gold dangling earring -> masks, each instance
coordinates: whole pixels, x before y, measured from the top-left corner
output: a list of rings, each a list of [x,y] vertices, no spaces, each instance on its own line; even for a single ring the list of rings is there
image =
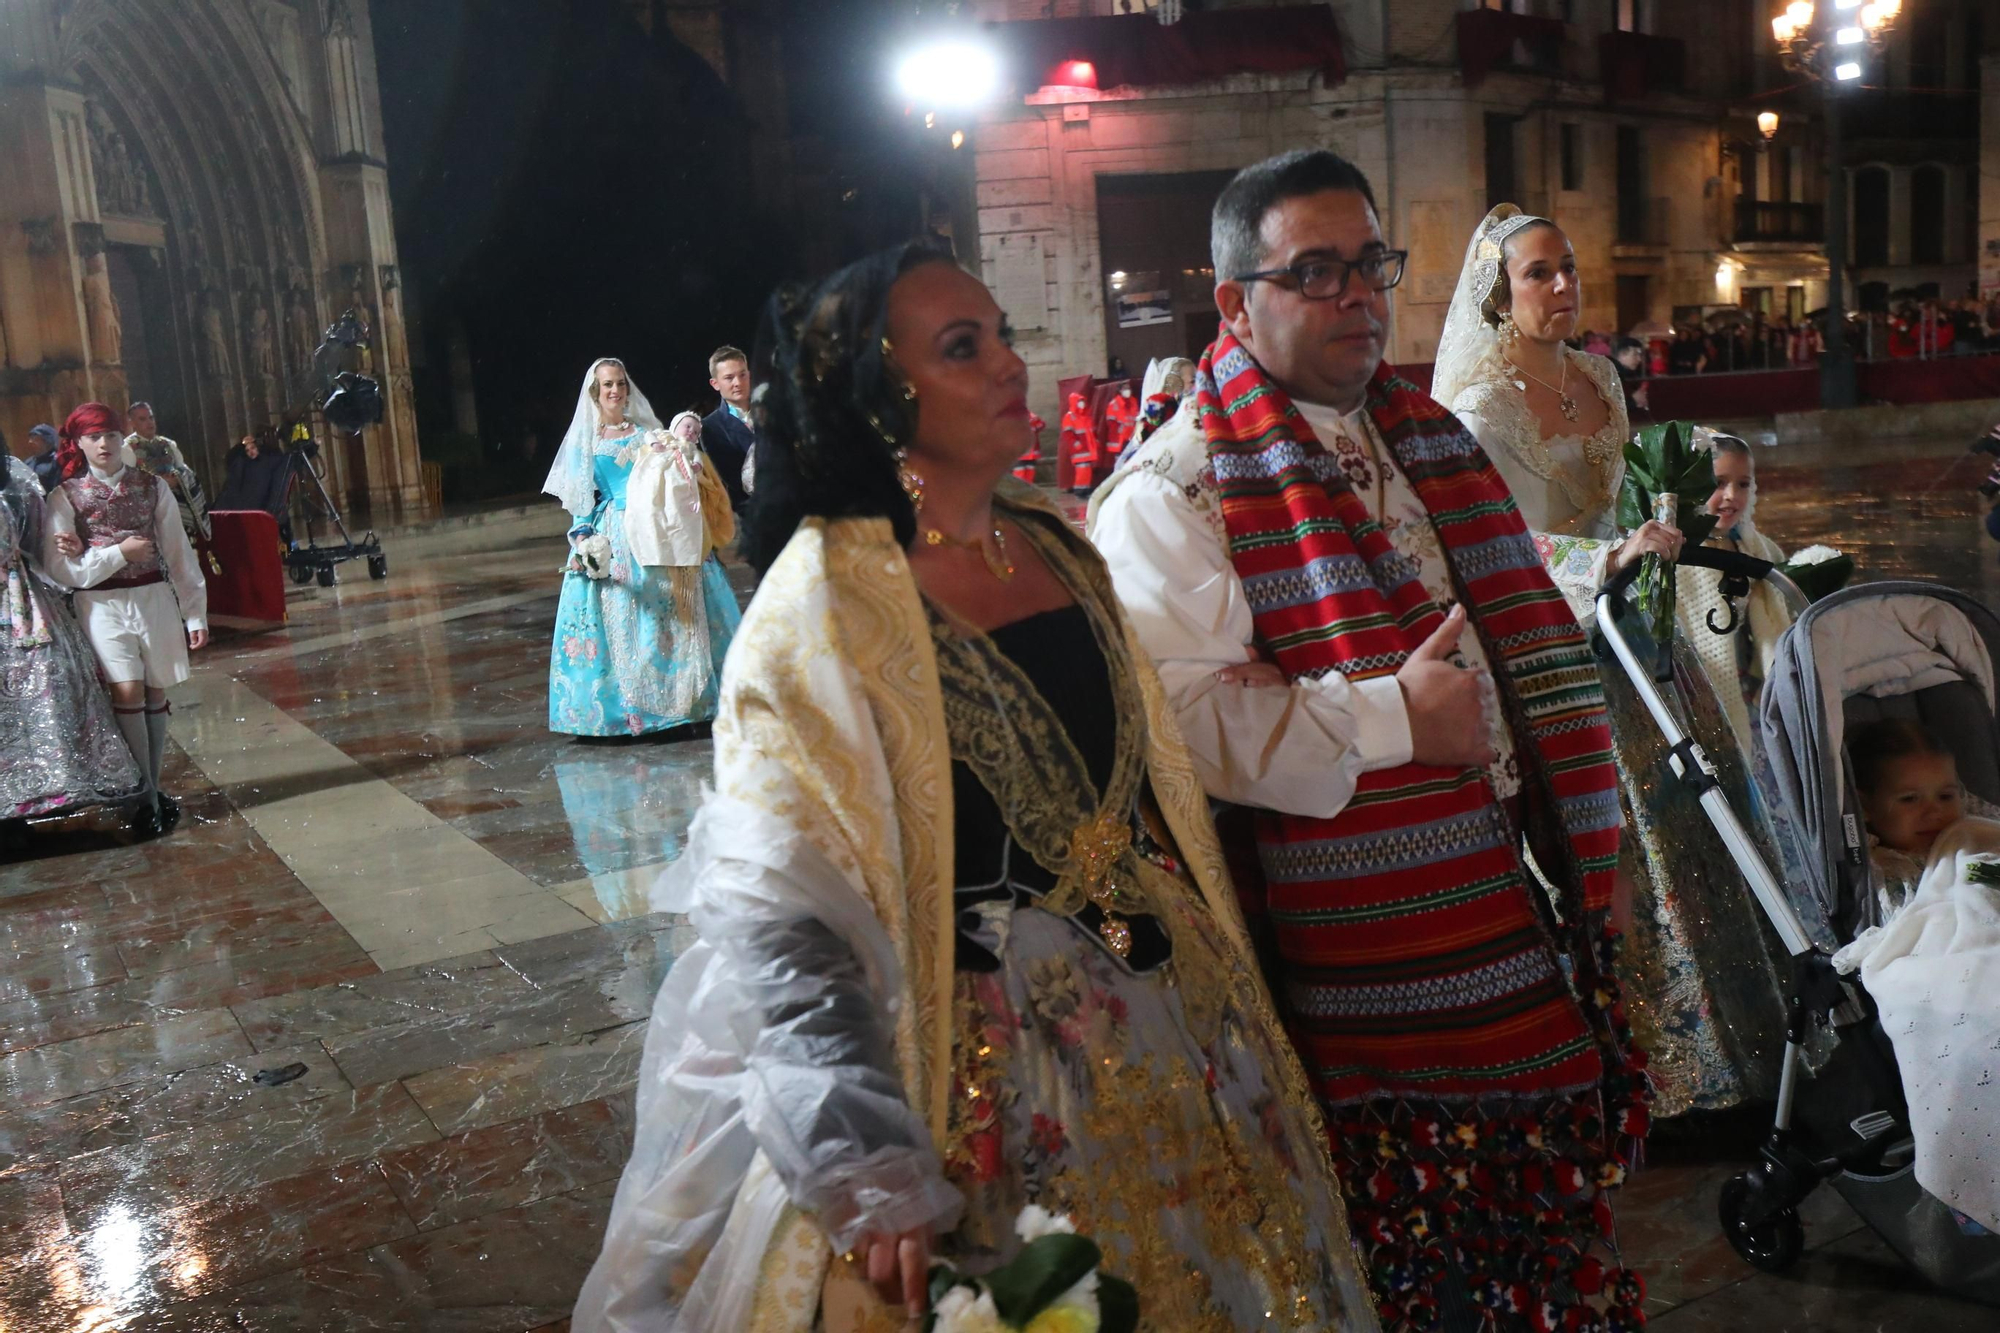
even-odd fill
[[[1511,348],[1518,341],[1519,331],[1510,309],[1502,312],[1497,331],[1498,340],[1502,346]]]
[[[915,512],[920,514],[923,507],[924,499],[925,479],[908,466],[908,451],[904,448],[898,448],[894,456],[899,483],[910,501]]]

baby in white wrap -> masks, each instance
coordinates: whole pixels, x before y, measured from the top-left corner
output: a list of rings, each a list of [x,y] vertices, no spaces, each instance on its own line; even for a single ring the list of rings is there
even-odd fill
[[[1835,955],[1836,968],[1859,976],[1879,1007],[1883,1029],[1893,1043],[1910,1109],[1918,1183],[1974,1224],[2000,1232],[2000,988],[2000,822],[1965,816],[1955,760],[1936,736],[1914,723],[1886,720],[1855,729],[1848,742],[1878,870],[1882,873],[1885,918]]]

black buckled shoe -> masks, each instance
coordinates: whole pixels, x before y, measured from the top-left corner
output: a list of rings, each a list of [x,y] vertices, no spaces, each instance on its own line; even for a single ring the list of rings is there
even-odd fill
[[[162,792],[156,795],[159,831],[163,834],[172,832],[181,820],[181,805],[176,799]]]
[[[133,833],[141,838],[149,838],[158,836],[163,832],[158,808],[151,799],[145,799],[134,806],[128,818],[128,826]]]

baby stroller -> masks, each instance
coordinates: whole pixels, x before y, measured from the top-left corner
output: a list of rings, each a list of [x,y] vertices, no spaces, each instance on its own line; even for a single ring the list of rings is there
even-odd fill
[[[2000,1238],[1965,1234],[1951,1210],[1917,1185],[1909,1113],[1892,1046],[1859,979],[1836,973],[1826,943],[1845,944],[1879,916],[1859,801],[1842,738],[1855,725],[1885,717],[1913,717],[1949,740],[1970,793],[2000,806],[2000,729],[1995,720],[1995,663],[2000,661],[2000,619],[1969,597],[1939,585],[1891,581],[1848,588],[1806,608],[1783,638],[1761,702],[1761,723],[1774,777],[1765,797],[1784,816],[1807,872],[1795,898],[1788,896],[1729,803],[1712,766],[1655,686],[1650,643],[1623,595],[1637,564],[1599,596],[1599,631],[1673,749],[1673,776],[1692,788],[1792,960],[1787,1037],[1773,1129],[1754,1167],[1727,1181],[1720,1195],[1719,1220],[1732,1249],[1756,1268],[1780,1272],[1797,1260],[1805,1244],[1797,1205],[1827,1181],[1906,1263],[1938,1287],[1970,1299],[2000,1305]],[[1806,605],[1800,590],[1766,562],[1705,547],[1684,552],[1683,562],[1720,569],[1731,608],[1757,578],[1771,581],[1797,609]],[[1809,1070],[1805,1052],[1809,1023],[1831,1027],[1837,1041],[1819,1069]]]

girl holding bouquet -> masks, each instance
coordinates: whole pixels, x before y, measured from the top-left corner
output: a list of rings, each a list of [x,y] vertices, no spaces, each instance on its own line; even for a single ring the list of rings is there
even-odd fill
[[[1631,432],[1615,365],[1565,346],[1578,327],[1583,291],[1572,248],[1558,225],[1502,203],[1484,219],[1471,240],[1440,343],[1432,391],[1473,434],[1512,492],[1552,577],[1586,627],[1594,623],[1596,593],[1613,572],[1648,555],[1674,561],[1683,541],[1677,527],[1652,519],[1621,533],[1616,517]],[[1658,1116],[1774,1096],[1784,1016],[1780,975],[1747,894],[1729,872],[1730,861],[1692,797],[1668,777],[1666,745],[1626,677],[1615,667],[1603,674],[1620,767],[1625,828],[1619,870],[1632,895],[1632,920],[1619,966],[1635,1036],[1651,1057]],[[1683,716],[1711,755],[1736,753],[1730,720],[1684,634],[1672,636]]]
[[[551,655],[548,726],[556,732],[588,737],[635,736],[708,721],[715,716],[721,664],[741,615],[715,550],[729,540],[728,505],[715,499],[717,474],[682,417],[666,432],[618,359],[602,358],[589,367],[576,412],[544,487],[573,515]]]

